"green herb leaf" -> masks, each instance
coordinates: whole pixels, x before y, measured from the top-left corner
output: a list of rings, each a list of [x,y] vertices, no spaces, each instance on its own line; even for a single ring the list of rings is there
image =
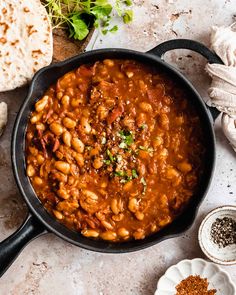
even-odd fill
[[[102,29],[102,34],[105,35],[109,32],[107,31],[109,30],[105,29],[103,31]]]
[[[108,156],[111,162],[115,161],[115,158],[109,150],[105,151],[107,152],[107,156]]]
[[[81,19],[79,14],[77,14],[70,17],[70,37],[74,37],[73,38],[78,40],[82,40],[88,35],[89,31],[86,23]]]
[[[142,124],[141,127],[141,129],[144,129],[142,130],[147,129],[148,125],[147,127],[147,124]]]
[[[126,10],[123,16],[123,21],[126,25],[127,24],[131,22],[132,22],[133,18],[133,11],[131,10]]]
[[[123,13],[122,8],[121,10],[121,5],[120,0],[116,0],[114,7],[119,17],[122,17]]]
[[[109,32],[112,32],[113,33],[117,31],[118,30],[118,26],[116,25],[114,26],[110,29],[109,28]]]
[[[104,6],[108,4],[108,1],[106,0],[96,0],[94,3],[94,5],[100,6]]]
[[[133,142],[133,136],[132,135],[128,135],[125,140],[125,142],[128,146],[132,144]]]
[[[59,14],[61,14],[61,7],[55,2],[53,2],[52,5],[53,10]]]
[[[131,145],[134,141],[133,135],[131,131],[123,130],[121,131],[120,131],[118,135],[122,138],[122,142],[120,143],[119,147],[124,149]]]
[[[132,0],[125,0],[124,2],[127,6],[131,6],[132,4]]]
[[[132,178],[138,178],[138,175],[136,170],[134,169],[132,169]]]
[[[111,163],[111,161],[109,160],[104,160],[104,162],[106,165],[110,165]]]
[[[115,176],[122,177],[126,176],[126,173],[123,171],[116,171],[114,174]]]
[[[53,28],[69,29],[70,37],[76,39],[81,40],[85,38],[88,34],[90,28],[95,27],[101,27],[103,34],[107,34],[109,32],[113,33],[118,30],[118,26],[109,27],[112,16],[112,6],[108,0],[45,0],[41,2],[43,2],[46,9],[50,18]],[[133,2],[130,0],[116,0],[114,8],[119,16],[125,20],[123,21],[127,23],[131,20],[131,15],[130,10],[125,11],[122,7],[122,5],[130,6]]]
[[[109,4],[105,4],[102,6],[96,6],[92,7],[91,12],[90,10],[91,14],[93,14],[96,18],[97,19],[103,20],[108,16],[109,16],[112,10],[112,6]]]
[[[131,171],[132,175],[128,175],[126,171],[118,171],[114,172],[114,175],[123,178],[119,181],[122,183],[125,183],[132,180],[133,179],[138,178],[138,175],[136,170],[135,169],[131,169],[133,170]]]

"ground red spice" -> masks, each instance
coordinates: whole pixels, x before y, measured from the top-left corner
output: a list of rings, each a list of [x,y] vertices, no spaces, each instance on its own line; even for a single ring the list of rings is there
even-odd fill
[[[192,275],[188,277],[180,282],[176,287],[177,292],[176,295],[212,295],[216,294],[216,289],[208,290],[208,288],[209,283],[206,278],[202,278],[199,276],[192,276]]]

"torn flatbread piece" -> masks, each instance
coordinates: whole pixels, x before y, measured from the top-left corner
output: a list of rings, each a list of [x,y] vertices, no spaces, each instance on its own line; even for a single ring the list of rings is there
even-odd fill
[[[4,130],[7,123],[7,104],[5,102],[1,102],[0,105],[0,136],[1,136]]]
[[[45,9],[39,0],[0,0],[0,92],[14,89],[18,87],[22,86],[31,80],[35,72],[41,68],[51,63],[53,50],[52,30],[49,18]]]

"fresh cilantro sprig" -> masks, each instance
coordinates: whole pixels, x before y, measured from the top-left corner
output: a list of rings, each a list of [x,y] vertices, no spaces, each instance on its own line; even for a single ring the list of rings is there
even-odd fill
[[[108,0],[44,0],[43,2],[47,10],[53,26],[53,28],[59,28],[68,29],[70,34],[69,36],[77,40],[83,40],[88,34],[90,29],[94,27],[100,28],[104,34],[110,32],[115,33],[118,29],[117,25],[110,27],[110,21],[112,17],[113,8]],[[116,0],[116,4],[114,5],[114,9],[121,18],[122,18],[124,23],[126,24],[131,22],[133,18],[133,11],[124,7],[132,5],[132,0]]]
[[[122,17],[123,18],[123,22],[126,24],[130,23],[133,19],[133,11],[129,9],[130,10],[127,10],[122,8],[122,4],[126,4],[124,5],[130,6],[132,5],[132,1],[130,0],[116,0],[115,5],[115,9],[117,12],[118,16]]]

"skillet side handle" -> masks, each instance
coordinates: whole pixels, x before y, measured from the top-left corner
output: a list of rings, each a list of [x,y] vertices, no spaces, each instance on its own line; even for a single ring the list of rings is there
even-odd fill
[[[45,229],[41,223],[34,217],[30,214],[29,214],[24,222],[18,230],[10,236],[0,243],[0,278],[14,261],[17,257],[23,248],[32,240],[45,232]]]
[[[214,53],[204,45],[202,43],[195,41],[187,39],[174,39],[162,43],[147,52],[149,54],[156,55],[160,57],[160,58],[164,60],[164,54],[169,51],[171,50],[178,49],[188,49],[196,52],[200,54],[205,57],[208,61],[210,63],[223,64],[222,60]],[[210,107],[207,106],[214,120],[217,118],[220,113],[216,108]]]

